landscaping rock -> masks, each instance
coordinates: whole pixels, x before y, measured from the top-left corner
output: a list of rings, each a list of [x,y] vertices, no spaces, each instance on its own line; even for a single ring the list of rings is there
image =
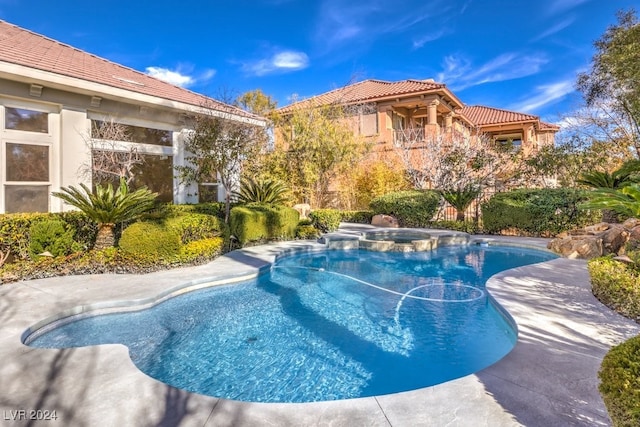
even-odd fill
[[[625,248],[629,242],[636,245],[640,244],[640,219],[632,218],[626,221],[622,224],[616,224],[600,223],[580,229],[560,234],[548,244],[548,248],[564,257],[571,258],[591,259],[592,258],[610,254],[621,255],[625,254]]]
[[[310,205],[305,203],[306,204],[297,204],[293,206],[293,210],[294,209],[299,212],[300,216],[300,219],[307,219],[311,209]]]
[[[389,215],[379,214],[374,216],[373,217],[371,223],[372,225],[380,227],[399,228],[398,220],[394,217]]]

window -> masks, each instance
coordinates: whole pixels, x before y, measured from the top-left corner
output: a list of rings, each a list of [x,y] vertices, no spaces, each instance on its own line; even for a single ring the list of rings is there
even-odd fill
[[[521,150],[522,140],[519,136],[511,138],[505,137],[500,137],[495,140],[496,146],[505,150],[510,151],[516,151]]]
[[[214,202],[219,202],[218,194],[219,184],[215,183],[207,183],[198,185],[199,199],[199,203]]]
[[[50,176],[49,145],[20,144],[16,143],[5,143],[6,174],[4,191],[5,195],[5,213],[28,212],[47,212],[49,208],[49,182]]]
[[[138,154],[140,161],[132,165],[131,172],[133,177],[130,183],[131,190],[146,186],[150,191],[158,193],[157,201],[166,202],[173,202],[173,160],[172,156],[145,154]],[[93,182],[95,186],[97,184],[106,185],[110,182],[114,187],[119,185],[119,174],[122,171],[115,170],[110,178],[105,173],[98,175],[94,169]],[[100,150],[94,150],[94,156],[101,154]],[[130,153],[115,153],[126,156]]]
[[[6,180],[23,182],[28,181],[35,182],[39,181],[44,182],[49,182],[49,147],[44,145],[34,145],[6,143]]]
[[[24,109],[9,107],[5,107],[5,129],[24,131],[43,133],[49,133],[48,122],[48,113]]]
[[[360,117],[360,134],[366,136],[372,136],[378,134],[378,127],[377,114],[376,112],[368,114],[362,114]]]
[[[91,120],[91,138],[140,143],[163,146],[173,146],[173,136],[171,131],[128,125],[109,121]]]

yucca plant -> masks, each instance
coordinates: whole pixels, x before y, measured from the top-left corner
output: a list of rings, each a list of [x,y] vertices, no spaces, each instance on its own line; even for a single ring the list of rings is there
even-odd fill
[[[474,186],[469,186],[461,189],[442,190],[440,193],[447,202],[456,209],[456,221],[465,221],[465,211],[478,196],[480,193],[480,189]]]
[[[135,220],[143,214],[153,208],[157,193],[153,193],[145,187],[131,192],[125,180],[122,178],[116,191],[110,182],[106,187],[97,184],[95,192],[91,191],[85,184],[80,184],[82,191],[72,186],[62,188],[60,192],[51,193],[68,204],[77,208],[98,224],[98,231],[94,248],[99,250],[115,246],[115,224]]]
[[[618,189],[612,189],[604,188],[593,190],[589,195],[589,201],[579,205],[583,209],[605,209],[610,210],[627,217],[640,217],[640,184],[630,184]]]
[[[288,191],[287,187],[282,183],[280,181],[268,179],[260,181],[249,178],[242,179],[239,191],[234,192],[234,195],[239,203],[254,203],[277,204],[283,204],[286,200],[286,195]]]

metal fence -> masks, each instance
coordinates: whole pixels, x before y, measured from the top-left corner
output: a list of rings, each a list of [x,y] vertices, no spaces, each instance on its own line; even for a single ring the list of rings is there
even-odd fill
[[[489,199],[497,192],[493,189],[486,189],[478,195],[474,201],[469,205],[465,211],[465,221],[470,221],[477,222],[481,220],[482,213],[481,210],[481,204]],[[457,218],[457,210],[447,202],[441,199],[441,203],[434,217],[434,221],[455,221]]]

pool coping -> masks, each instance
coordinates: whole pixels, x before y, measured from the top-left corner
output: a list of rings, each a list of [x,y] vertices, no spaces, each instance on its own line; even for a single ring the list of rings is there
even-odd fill
[[[30,425],[28,419],[18,420],[22,411],[55,410],[61,425],[182,425],[186,426],[321,425],[346,426],[485,425],[490,426],[611,425],[597,388],[597,373],[602,358],[611,346],[640,333],[640,325],[611,311],[592,297],[585,261],[558,259],[502,272],[488,280],[487,290],[518,324],[519,339],[515,349],[499,362],[475,374],[434,386],[408,392],[350,400],[296,404],[272,404],[240,402],[214,398],[178,390],[150,378],[138,370],[129,359],[126,347],[117,345],[61,350],[34,349],[21,344],[24,330],[45,318],[75,307],[109,303],[114,301],[150,299],[169,292],[188,277],[194,287],[220,275],[237,278],[258,273],[284,252],[321,250],[323,246],[314,242],[296,241],[252,247],[228,254],[205,265],[140,275],[95,275],[33,280],[0,286],[0,383],[0,419],[11,425]],[[473,236],[507,244],[545,248],[547,240],[490,236]],[[350,233],[363,227],[343,224],[341,232]]]

